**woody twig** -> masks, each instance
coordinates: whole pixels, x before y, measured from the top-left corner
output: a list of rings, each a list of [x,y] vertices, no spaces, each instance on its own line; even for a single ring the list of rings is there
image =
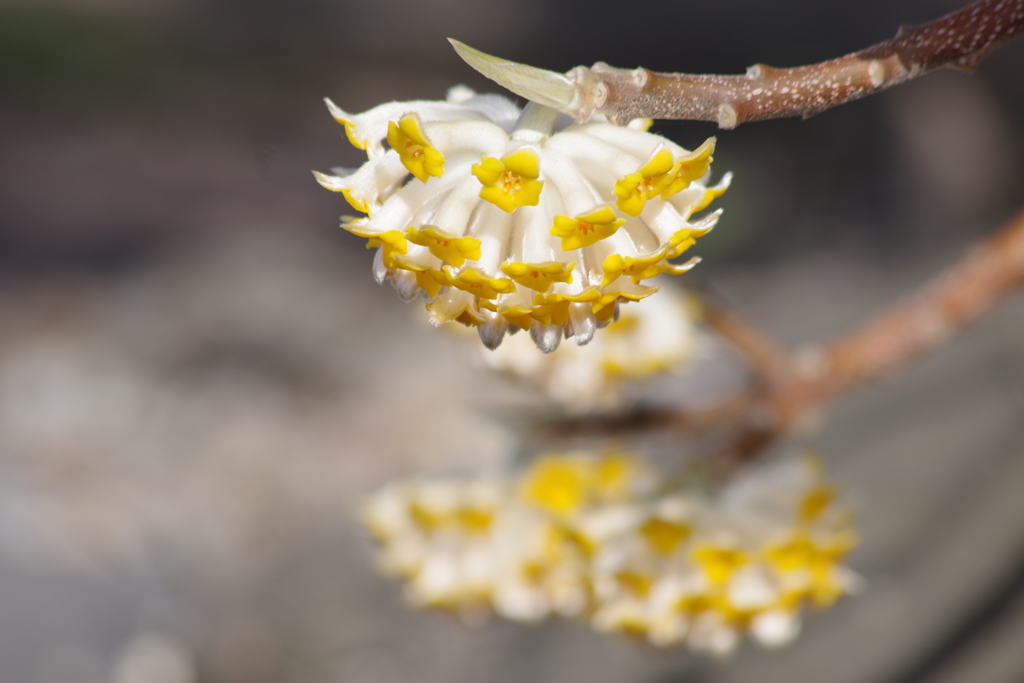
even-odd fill
[[[971,70],[991,51],[1024,31],[1024,0],[980,0],[963,9],[921,26],[901,28],[893,39],[837,59],[795,68],[776,68],[761,64],[754,65],[743,75],[706,75],[655,72],[644,68],[620,69],[600,62],[591,67],[580,66],[563,75],[487,55],[456,41],[451,41],[462,58],[481,73],[523,97],[585,120],[598,113],[621,125],[635,118],[681,119],[717,122],[721,128],[732,128],[743,122],[795,116],[809,117],[836,106],[884,90],[946,65]]]

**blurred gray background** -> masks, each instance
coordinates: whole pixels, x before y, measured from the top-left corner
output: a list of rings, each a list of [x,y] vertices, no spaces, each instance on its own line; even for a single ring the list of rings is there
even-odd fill
[[[560,622],[533,629],[498,623],[471,631],[443,615],[414,613],[403,607],[399,586],[376,576],[354,516],[360,500],[387,480],[426,468],[494,464],[515,450],[514,434],[472,408],[500,398],[505,386],[467,366],[460,346],[416,321],[416,311],[373,283],[364,243],[336,228],[344,201],[316,185],[308,171],[360,163],[320,100],[327,95],[351,112],[393,99],[440,98],[454,83],[498,91],[459,60],[443,38],[450,35],[487,52],[557,71],[600,60],[624,67],[738,74],[755,61],[786,67],[831,58],[891,37],[899,24],[922,23],[966,4],[947,0],[820,2],[809,0],[620,3],[603,0],[365,0],[0,0],[0,683],[727,683],[1008,683],[1024,680],[1024,302],[1020,294],[927,359],[842,400],[799,445],[820,448],[859,509],[864,542],[850,562],[868,580],[868,592],[810,620],[797,644],[776,653],[747,647],[731,660],[716,661],[652,649]],[[788,344],[829,340],[922,281],[1024,205],[1024,40],[993,53],[972,76],[948,70],[811,119],[754,123],[726,132],[704,123],[658,123],[654,129],[691,148],[717,134],[716,173],[736,173],[719,228],[695,249],[705,260],[695,274]]]

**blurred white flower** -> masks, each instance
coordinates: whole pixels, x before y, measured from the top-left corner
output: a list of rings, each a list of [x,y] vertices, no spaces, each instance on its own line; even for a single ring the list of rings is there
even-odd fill
[[[539,387],[547,397],[571,411],[612,408],[621,402],[625,383],[644,381],[664,373],[683,370],[696,353],[700,336],[695,324],[697,308],[687,295],[667,287],[659,296],[646,299],[622,310],[617,320],[586,346],[566,345],[547,355],[537,354],[531,343],[523,337],[513,337],[494,351],[481,350],[478,355],[484,365]]]
[[[406,578],[406,595],[414,606],[446,608],[472,620],[486,608],[510,619],[532,621],[554,614],[577,617],[589,605],[588,540],[573,523],[586,509],[633,497],[640,488],[651,485],[640,464],[624,455],[611,455],[598,459],[577,455],[543,457],[518,479],[475,477],[426,478],[394,483],[373,496],[364,509],[364,524],[379,543],[378,563],[383,572]]]
[[[850,512],[836,502],[836,491],[825,482],[816,461],[787,460],[747,471],[717,493],[656,489],[657,473],[639,459],[622,453],[594,458],[583,454],[544,455],[514,477],[440,477],[395,483],[374,496],[365,509],[365,523],[379,543],[379,560],[383,571],[406,578],[407,595],[415,606],[441,607],[474,619],[491,610],[507,618],[530,621],[553,615],[583,618],[598,630],[634,634],[658,646],[683,645],[721,655],[732,650],[747,634],[766,647],[786,644],[798,634],[803,607],[826,608],[858,586],[858,578],[841,564],[856,542]]]
[[[697,258],[678,266],[671,263],[714,226],[720,211],[692,223],[688,219],[727,189],[729,176],[712,189],[702,183],[712,159],[713,138],[691,152],[646,131],[651,121],[638,120],[623,128],[597,119],[555,131],[558,112],[531,102],[521,113],[513,103],[496,95],[478,95],[462,87],[452,89],[446,102],[392,102],[353,116],[327,100],[334,118],[343,124],[350,142],[367,153],[369,161],[353,172],[315,173],[320,184],[341,194],[366,217],[345,219],[342,225],[377,249],[373,270],[377,281],[390,280],[404,301],[425,294],[430,321],[437,325],[454,320],[477,328],[485,347],[496,348],[507,333],[528,330],[539,349],[552,352],[564,336],[586,345],[597,330],[614,318],[620,302],[639,301],[658,289],[643,282],[662,273],[682,273],[696,264]]]
[[[595,554],[593,564],[594,591],[599,605],[591,623],[600,630],[634,633],[657,645],[684,643],[695,649],[721,654],[732,651],[746,632],[764,646],[781,646],[796,637],[800,627],[800,614],[805,604],[823,609],[831,606],[838,598],[857,589],[860,579],[841,564],[857,542],[849,510],[835,503],[836,491],[824,481],[816,460],[788,460],[746,471],[715,496],[676,493],[664,495],[643,507],[633,526]]]

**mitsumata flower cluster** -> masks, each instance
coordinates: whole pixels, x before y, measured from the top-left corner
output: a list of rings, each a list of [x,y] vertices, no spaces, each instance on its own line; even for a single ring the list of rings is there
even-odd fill
[[[420,478],[391,484],[374,496],[364,508],[364,523],[378,542],[381,570],[405,578],[407,598],[416,606],[448,609],[471,621],[493,613],[515,620],[534,621],[553,616],[581,618],[597,630],[632,634],[659,646],[684,645],[721,655],[734,649],[746,633],[767,647],[784,644],[797,635],[804,607],[826,608],[857,587],[860,579],[842,564],[856,542],[851,513],[837,501],[836,489],[824,480],[818,461],[791,459],[747,469],[715,494],[693,488],[659,489],[655,482],[665,479],[638,458],[626,454],[592,455],[572,453],[543,456],[515,475]]]
[[[453,320],[476,328],[485,346],[495,349],[507,334],[527,330],[540,350],[551,352],[566,337],[581,345],[616,317],[620,303],[640,300],[658,290],[646,282],[661,273],[682,273],[698,262],[672,263],[717,223],[719,211],[690,223],[691,216],[707,207],[729,184],[728,174],[714,188],[704,185],[715,145],[712,138],[692,152],[647,131],[650,120],[637,120],[622,128],[600,119],[561,127],[557,112],[532,102],[522,111],[509,100],[456,87],[444,102],[420,101],[386,103],[356,116],[327,101],[334,118],[343,125],[350,142],[368,154],[368,161],[355,171],[315,175],[322,185],[341,194],[365,217],[345,219],[342,225],[377,249],[372,272],[379,283],[389,279],[403,300],[425,296],[430,322],[439,325]]]

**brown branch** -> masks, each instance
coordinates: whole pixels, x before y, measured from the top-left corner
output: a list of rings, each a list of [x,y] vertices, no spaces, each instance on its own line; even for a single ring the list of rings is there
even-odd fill
[[[946,65],[972,70],[986,54],[1024,31],[1024,0],[982,0],[951,14],[919,27],[901,27],[896,38],[834,60],[796,68],[780,69],[761,64],[751,67],[745,75],[699,75],[654,72],[643,68],[632,70],[618,69],[599,62],[591,68],[578,67],[567,74],[575,80],[577,94],[570,112],[581,119],[598,112],[621,124],[640,117],[715,121],[723,128],[732,128],[742,122],[794,116],[809,117],[832,107],[878,92]]]
[[[919,292],[883,311],[859,329],[824,347],[806,352],[793,362],[790,380],[769,386],[762,399],[770,414],[771,430],[780,434],[810,412],[820,409],[826,401],[869,381],[882,377],[944,342],[953,334],[972,323],[1007,295],[1024,285],[1024,214],[1023,210],[993,235],[976,246]],[[754,421],[756,431],[763,429],[763,420]]]
[[[996,233],[975,247],[916,295],[884,311],[858,330],[827,346],[819,352],[817,361],[809,363],[798,383],[788,392],[800,403],[819,402],[889,373],[945,341],[954,333],[967,326],[1024,283],[1024,212],[1020,212]]]

